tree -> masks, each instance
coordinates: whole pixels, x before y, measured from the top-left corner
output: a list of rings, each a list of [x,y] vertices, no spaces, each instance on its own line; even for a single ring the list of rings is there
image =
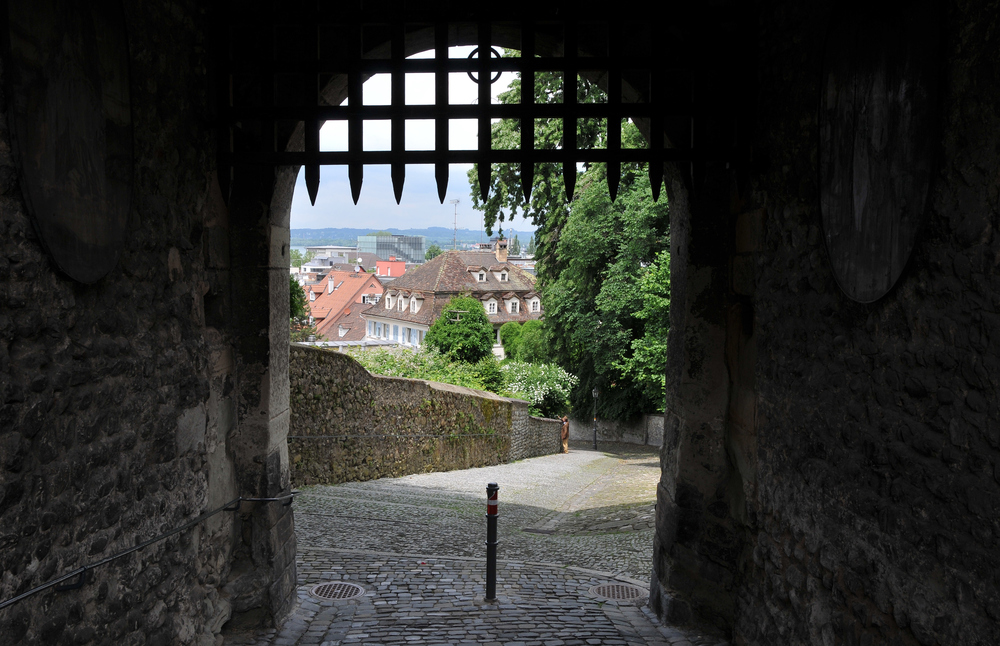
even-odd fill
[[[578,179],[573,203],[565,196],[561,164],[536,164],[530,200],[524,201],[517,164],[494,164],[487,201],[479,200],[478,168],[469,172],[473,206],[483,212],[487,230],[520,212],[538,227],[528,249],[536,257],[537,289],[541,293],[546,316],[545,326],[531,335],[522,327],[519,358],[535,347],[579,378],[571,397],[575,411],[590,411],[592,404],[591,389],[600,387],[599,414],[609,419],[622,419],[663,408],[662,394],[657,395],[653,375],[665,373],[660,343],[666,336],[666,319],[658,315],[642,316],[644,276],[654,267],[661,273],[647,287],[670,303],[666,285],[661,282],[665,258],[660,256],[669,246],[666,199],[653,203],[647,173],[636,164],[622,164],[617,201],[610,203],[604,164],[592,164]],[[555,103],[563,101],[562,77],[558,73],[535,74],[535,103]],[[535,148],[552,149],[562,145],[561,121],[557,119],[535,119]],[[512,150],[520,146],[519,120],[501,120],[492,126],[493,147]],[[600,147],[606,139],[606,130],[598,123],[582,119],[578,124],[577,148]],[[604,92],[583,78],[577,84],[577,99],[580,104],[604,100]],[[622,148],[644,147],[645,143],[633,123],[622,120]],[[522,89],[520,76],[498,97],[502,103],[519,103]]]
[[[290,319],[296,323],[304,321],[308,316],[309,310],[304,289],[299,284],[295,277],[290,275]]]
[[[536,252],[536,248],[535,244],[534,235],[532,235],[529,239],[526,249],[526,256],[534,256]]]
[[[519,256],[521,252],[521,247],[517,236],[516,234],[510,244],[510,254],[514,256]]]
[[[441,315],[430,327],[425,338],[426,344],[457,360],[469,363],[476,363],[491,354],[494,337],[492,325],[488,319],[483,306],[479,300],[465,296],[452,298],[442,311]]]
[[[520,342],[521,334],[521,324],[515,321],[508,321],[501,326],[499,330],[500,339],[504,349],[505,358],[510,359],[516,358]]]
[[[669,250],[663,250],[645,270],[641,278],[639,288],[642,307],[634,316],[643,321],[643,336],[632,341],[632,356],[622,359],[618,366],[624,373],[630,375],[643,390],[645,398],[650,401],[656,401],[664,406],[665,388],[665,371],[667,360],[667,340],[669,328],[670,294]]]
[[[304,255],[299,249],[292,249],[290,253],[290,266],[299,267],[311,261],[315,256],[316,252],[311,250],[307,251]]]
[[[532,320],[526,322],[522,325],[518,348],[517,359],[529,363],[544,363],[550,360],[548,348],[549,344],[545,327],[542,321]]]
[[[545,326],[549,329],[547,348],[562,366],[581,379],[571,398],[576,411],[592,408],[591,389],[600,387],[599,415],[611,419],[622,419],[663,408],[662,381],[654,377],[665,373],[665,344],[668,322],[666,314],[669,310],[668,211],[665,200],[653,204],[646,173],[633,166],[624,169],[618,199],[612,205],[607,190],[603,165],[596,165],[581,180],[581,189],[555,247],[562,269],[547,285],[542,295],[546,314]],[[522,330],[522,352],[526,342]]]
[[[539,229],[535,232],[536,255],[540,262],[536,268],[541,288],[549,277],[556,275],[560,268],[553,254],[555,243],[568,215],[569,200],[565,194],[561,163],[541,163],[535,165],[530,201],[524,201],[520,180],[520,166],[516,162],[492,165],[490,190],[485,203],[480,198],[478,169],[475,165],[469,172],[473,208],[482,211],[487,232],[492,235],[493,226],[498,223],[501,229],[505,220],[511,221],[519,212]],[[535,72],[534,90],[536,103],[562,103],[564,94],[562,74],[557,72]],[[562,119],[557,118],[534,119],[535,133],[535,149],[544,150],[557,149],[563,145]],[[516,119],[502,119],[491,126],[492,144],[495,149],[517,149],[520,145],[520,121]],[[599,120],[579,119],[577,126],[577,148],[592,148],[606,136]],[[594,83],[580,77],[577,84],[577,103],[593,103],[605,100],[605,93]],[[506,90],[498,95],[499,102],[507,104],[520,104],[522,85],[519,73]],[[506,50],[504,55],[511,55],[512,51]]]
[[[425,260],[429,261],[441,254],[443,251],[440,246],[436,244],[432,244],[427,249],[425,253]]]

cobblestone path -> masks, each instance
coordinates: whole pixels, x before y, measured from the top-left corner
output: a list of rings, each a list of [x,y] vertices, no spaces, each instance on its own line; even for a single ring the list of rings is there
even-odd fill
[[[484,644],[508,646],[606,644],[694,646],[724,644],[718,637],[662,626],[645,606],[651,569],[655,492],[660,473],[656,448],[602,443],[596,452],[574,444],[569,454],[542,457],[498,466],[304,489],[295,502],[300,604],[279,629],[226,634],[229,646],[377,644]],[[485,602],[485,486],[496,481],[500,487],[497,601]],[[309,593],[316,583],[345,581],[360,586],[365,595],[349,600],[322,600]],[[613,600],[593,593],[594,586],[610,585],[637,598]]]

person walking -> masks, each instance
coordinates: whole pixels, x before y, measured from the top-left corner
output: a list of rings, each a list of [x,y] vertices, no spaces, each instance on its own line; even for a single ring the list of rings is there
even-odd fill
[[[569,433],[569,422],[567,416],[564,416],[561,418],[562,422],[561,435],[562,449],[561,453],[568,453],[569,451],[568,447]]]

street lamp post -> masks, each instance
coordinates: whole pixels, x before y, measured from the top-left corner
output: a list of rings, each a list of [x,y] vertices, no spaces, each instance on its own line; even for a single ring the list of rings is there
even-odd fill
[[[594,401],[594,415],[593,422],[594,420],[593,433],[593,446],[594,450],[597,450],[597,403],[600,391],[597,387],[593,387],[592,394]]]

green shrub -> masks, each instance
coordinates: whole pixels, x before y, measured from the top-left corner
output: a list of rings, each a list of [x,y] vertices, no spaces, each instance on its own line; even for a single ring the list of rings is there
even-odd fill
[[[544,363],[549,361],[549,344],[544,326],[541,321],[533,320],[527,322],[522,326],[516,359],[529,363]]]
[[[375,348],[363,350],[355,350],[349,353],[371,373],[385,376],[402,377],[434,381],[483,390],[487,389],[485,384],[480,380],[478,365],[455,361],[433,349],[425,348],[415,351],[404,348]]]
[[[484,389],[494,393],[499,393],[503,390],[504,384],[504,379],[500,364],[494,355],[491,354],[475,364],[476,374]]]
[[[475,363],[491,354],[494,340],[494,333],[492,325],[488,319],[482,304],[479,300],[467,296],[453,298],[445,306],[440,317],[432,324],[425,338],[426,344],[455,359],[469,363]]]
[[[503,324],[499,329],[499,336],[504,349],[505,358],[510,359],[516,358],[520,342],[522,331],[522,327],[520,323],[512,321]]]

